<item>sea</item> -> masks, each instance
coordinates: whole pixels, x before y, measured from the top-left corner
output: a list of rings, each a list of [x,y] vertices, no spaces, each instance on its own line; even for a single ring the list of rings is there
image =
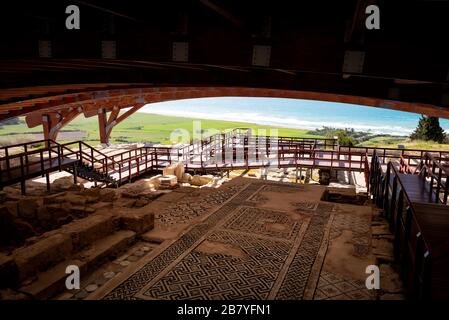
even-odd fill
[[[387,134],[405,136],[410,134],[416,127],[421,114],[350,104],[309,100],[277,98],[237,97],[216,97],[212,98],[201,98],[177,100],[147,104],[139,111],[154,114],[204,119],[234,121],[289,128],[307,129],[312,130],[324,127],[343,128],[352,128],[357,131],[369,132],[375,134]],[[449,120],[440,119],[440,124],[445,131],[449,133]]]

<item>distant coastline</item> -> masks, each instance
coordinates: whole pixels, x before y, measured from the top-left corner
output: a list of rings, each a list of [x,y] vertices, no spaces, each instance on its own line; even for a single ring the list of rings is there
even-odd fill
[[[339,129],[351,128],[357,131],[375,134],[386,134],[405,137],[410,135],[417,125],[420,115],[411,113],[379,108],[329,102],[293,99],[261,98],[220,97],[214,98],[188,99],[149,104],[142,108],[140,112],[169,116],[215,120],[244,122],[286,128],[314,130],[326,127],[331,127]],[[441,126],[449,133],[449,120],[440,119]]]

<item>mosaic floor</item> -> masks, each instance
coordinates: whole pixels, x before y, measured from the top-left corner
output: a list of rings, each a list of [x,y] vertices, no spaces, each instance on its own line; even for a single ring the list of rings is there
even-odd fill
[[[363,259],[369,252],[366,241],[370,236],[368,215],[364,214],[349,218],[342,205],[319,201],[324,188],[319,186],[294,185],[247,179],[241,179],[217,191],[203,194],[194,191],[159,212],[156,223],[163,227],[181,222],[196,221],[179,236],[172,240],[168,240],[131,268],[93,294],[90,298],[111,300],[116,299],[134,300],[139,299],[329,299],[337,297],[344,299],[371,299],[358,276],[360,270],[347,274],[334,274],[326,270],[335,265],[334,258],[328,263],[330,267],[326,267],[327,253],[333,240],[347,234],[343,230],[357,226],[344,248],[354,248],[351,259]]]

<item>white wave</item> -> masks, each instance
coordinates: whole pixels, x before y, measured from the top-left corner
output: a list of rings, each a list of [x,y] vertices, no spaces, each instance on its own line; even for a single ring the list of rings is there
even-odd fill
[[[148,108],[143,110],[140,112],[151,113],[161,115],[194,118],[199,119],[218,120],[251,123],[281,127],[312,130],[322,128],[323,126],[343,129],[346,128],[352,128],[357,131],[370,132],[376,134],[408,135],[414,130],[406,127],[394,126],[365,124],[350,122],[316,121],[302,120],[295,118],[288,118],[264,115],[259,113],[241,112],[226,112],[219,114],[203,112],[194,112],[183,110],[165,110]]]

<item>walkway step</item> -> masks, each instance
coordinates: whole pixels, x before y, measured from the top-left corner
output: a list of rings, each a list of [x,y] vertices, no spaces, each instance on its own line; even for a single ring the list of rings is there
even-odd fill
[[[78,258],[86,262],[88,270],[90,270],[95,267],[104,262],[110,257],[115,256],[125,249],[134,241],[136,237],[136,233],[132,231],[128,230],[122,230],[116,232],[113,234],[104,238],[93,243],[90,248],[84,250],[78,254]]]
[[[98,240],[111,234],[119,228],[119,217],[114,218],[109,216],[97,214],[98,215],[92,215],[82,219],[77,220],[63,227],[64,232],[70,235],[72,239],[73,252],[77,252],[88,245]]]
[[[71,260],[69,261],[65,261],[60,263],[54,267],[46,271],[39,274],[37,280],[30,284],[20,288],[19,291],[28,295],[35,299],[46,299],[50,298],[57,293],[65,290],[65,281],[69,275],[65,273],[67,266],[71,265],[75,265],[79,267],[81,277],[87,270],[86,263],[80,260]]]
[[[21,282],[30,277],[34,276],[37,272],[45,270],[66,259],[72,252],[72,243],[69,235],[55,234],[26,247],[20,248],[14,251],[13,255],[17,265],[19,280]]]
[[[30,284],[22,287],[18,290],[36,299],[48,299],[65,289],[65,281],[68,275],[65,271],[68,265],[75,265],[79,267],[80,271],[81,280],[86,273],[92,271],[98,266],[104,262],[109,258],[116,257],[133,242],[136,236],[135,232],[127,230],[122,230],[96,241],[88,248],[78,254],[74,259],[61,262],[52,268],[38,274],[38,279]]]

